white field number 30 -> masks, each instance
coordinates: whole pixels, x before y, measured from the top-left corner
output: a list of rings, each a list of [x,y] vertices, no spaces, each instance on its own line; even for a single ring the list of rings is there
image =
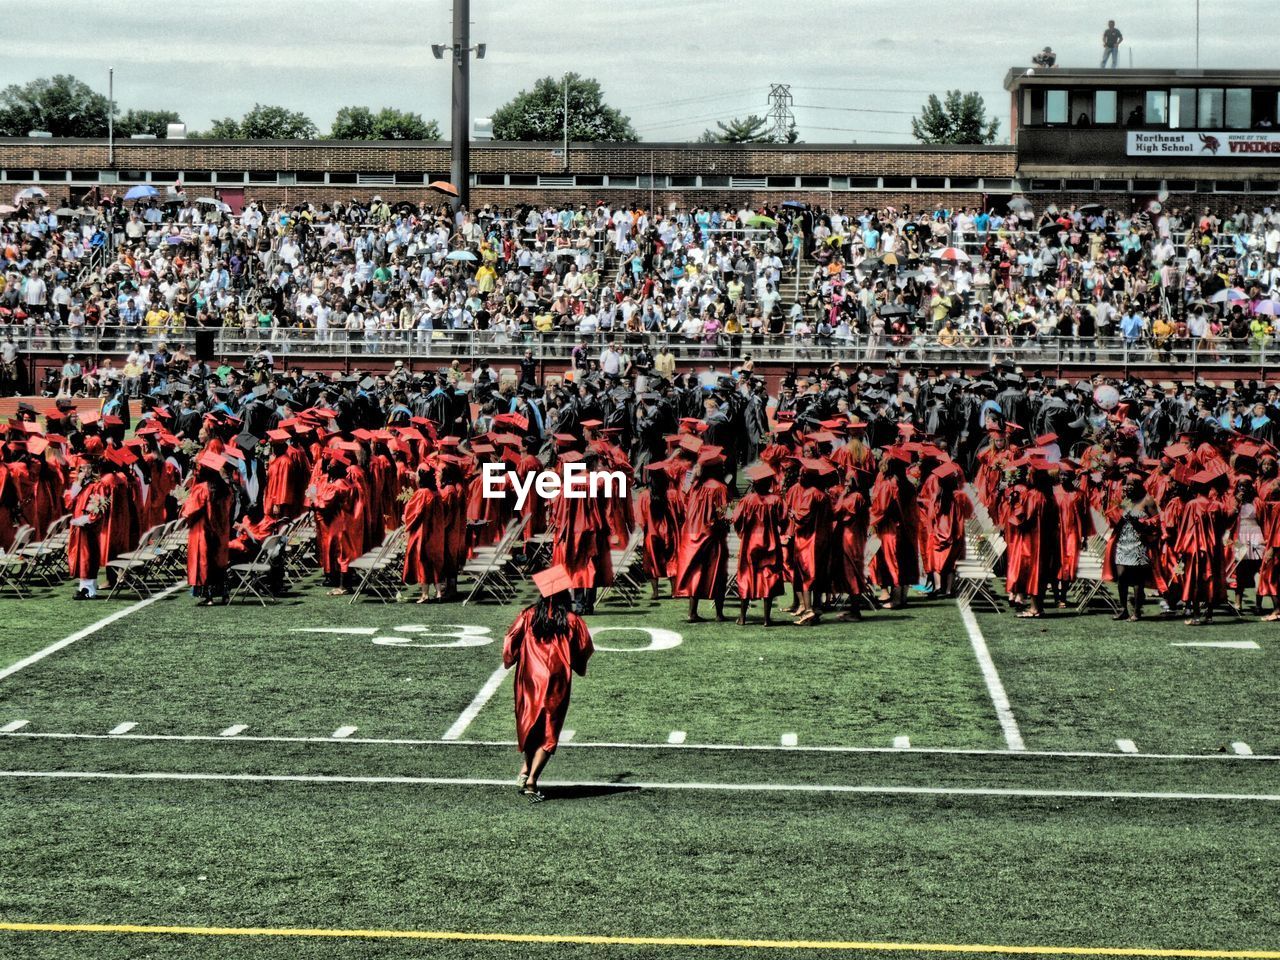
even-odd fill
[[[496,639],[488,626],[446,624],[438,625],[408,624],[394,627],[392,634],[378,635],[378,628],[356,627],[297,628],[292,632],[305,632],[366,635],[375,645],[416,648],[463,648],[486,646]],[[595,648],[600,651],[623,653],[661,651],[675,648],[682,643],[682,635],[674,631],[661,628],[625,626],[594,627],[591,632]],[[601,635],[609,633],[641,634],[648,638],[646,644],[639,646],[613,646],[600,642]]]

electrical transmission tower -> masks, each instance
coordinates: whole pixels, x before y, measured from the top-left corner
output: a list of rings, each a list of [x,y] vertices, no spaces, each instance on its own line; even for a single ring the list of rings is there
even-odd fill
[[[768,133],[775,142],[787,143],[795,124],[794,114],[792,109],[793,99],[789,84],[773,83],[769,95],[769,109],[767,116],[771,123]]]

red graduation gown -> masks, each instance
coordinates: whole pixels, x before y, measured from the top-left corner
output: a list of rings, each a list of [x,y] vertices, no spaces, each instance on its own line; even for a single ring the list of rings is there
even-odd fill
[[[1201,494],[1186,503],[1179,522],[1173,548],[1183,565],[1181,596],[1182,602],[1217,603],[1225,601],[1227,591],[1223,562],[1222,535],[1229,522],[1223,503]]]
[[[67,549],[69,576],[76,579],[95,579],[101,564],[101,546],[100,527],[105,514],[105,501],[99,514],[90,513],[90,501],[96,498],[105,498],[107,492],[100,481],[93,481],[82,487],[69,504],[73,519],[69,532]],[[88,524],[77,524],[78,519],[86,516],[90,518]]]
[[[1093,533],[1091,511],[1087,496],[1079,490],[1069,491],[1059,488],[1054,491],[1058,509],[1059,550],[1060,560],[1056,578],[1061,581],[1075,581],[1077,574],[1082,542]]]
[[[832,524],[831,503],[824,491],[797,484],[786,492],[786,505],[791,534],[790,555],[790,578],[798,590],[823,589],[828,557],[828,545]]]
[[[552,505],[552,527],[555,532],[552,565],[564,564],[575,588],[587,588],[607,586],[613,581],[612,559],[610,550],[608,521],[604,514],[604,500],[600,498],[571,498],[560,496]]]
[[[677,550],[677,572],[674,596],[703,599],[724,597],[727,578],[727,525],[722,512],[729,500],[726,485],[715,479],[702,479],[688,492],[685,503],[685,515]]]
[[[522,752],[540,747],[550,753],[556,749],[569,705],[573,672],[584,676],[593,647],[589,631],[582,617],[568,613],[568,631],[540,641],[532,631],[534,608],[527,608],[520,613],[508,631],[504,640],[503,663],[508,668],[515,667],[514,694],[518,746]]]
[[[836,535],[836,540],[831,551],[831,588],[833,592],[860,595],[866,592],[867,584],[865,554],[868,532],[869,514],[866,497],[862,492],[855,490],[844,493],[833,505],[833,519]]]
[[[310,470],[303,451],[296,447],[290,446],[283,452],[272,458],[268,466],[266,490],[263,497],[263,511],[266,516],[278,515],[283,518],[292,519],[300,515],[304,509],[305,491]]]
[[[443,498],[437,490],[417,489],[405,504],[403,520],[407,534],[403,573],[403,579],[406,584],[428,584],[441,582],[445,565],[446,529],[444,521]]]
[[[353,483],[347,478],[332,479],[321,478],[311,504],[316,508],[316,545],[321,568],[327,575],[336,572],[345,573],[351,561],[362,554],[363,527],[355,512],[357,495]]]
[[[883,475],[874,482],[870,512],[870,522],[880,540],[880,545],[872,559],[869,575],[871,580],[881,586],[911,585],[919,581],[916,526],[917,522],[914,490],[909,482],[892,476]]]
[[[191,586],[200,587],[217,581],[228,564],[228,542],[230,538],[231,497],[224,493],[215,497],[208,482],[195,483],[183,505],[181,515],[188,521],[188,544],[187,553],[188,581]]]
[[[740,599],[747,600],[777,597],[784,592],[786,577],[786,560],[783,536],[787,523],[787,512],[782,497],[775,493],[762,494],[753,490],[747,493],[737,505],[732,521],[741,541],[736,577]]]
[[[1057,574],[1058,532],[1056,528],[1056,505],[1042,492],[1034,488],[1020,488],[1017,502],[1012,504],[1009,514],[1008,561],[1006,590],[1011,595],[1041,596],[1048,582]]]
[[[651,578],[657,579],[674,577],[676,569],[676,539],[678,531],[678,520],[670,499],[665,497],[655,503],[650,489],[646,488],[638,492],[635,509],[637,518],[644,533],[642,552],[644,569]]]
[[[1255,502],[1256,519],[1262,531],[1263,545],[1263,557],[1258,575],[1257,588],[1257,596],[1277,596],[1280,592],[1280,501],[1259,497]]]
[[[939,492],[935,492],[934,498],[929,502],[926,515],[928,535],[929,562],[927,566],[928,571],[949,575],[954,569],[959,560],[964,558],[966,543],[965,524],[973,515],[974,508],[969,496],[963,491],[955,490],[949,497]]]

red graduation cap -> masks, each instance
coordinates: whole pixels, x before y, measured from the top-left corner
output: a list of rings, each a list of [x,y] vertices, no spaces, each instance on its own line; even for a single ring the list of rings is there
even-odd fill
[[[509,424],[522,432],[528,430],[528,419],[522,415],[514,413],[505,413],[494,418],[494,424]]]
[[[96,410],[90,410],[79,414],[80,423],[84,425],[92,425],[101,421],[102,415],[100,411]]]
[[[1053,433],[1046,433],[1035,438],[1035,442],[1036,446],[1046,446],[1058,442],[1058,436]]]
[[[121,466],[129,466],[137,461],[137,457],[129,450],[122,448],[110,448],[104,453],[104,458],[111,462]]]
[[[775,479],[775,472],[767,464],[756,464],[746,469],[744,473],[751,482],[758,482],[767,479]]]
[[[494,452],[495,447],[491,444],[478,442],[471,444],[471,452],[478,454],[490,454]]]
[[[1176,443],[1165,447],[1163,451],[1164,456],[1174,459],[1179,459],[1189,456],[1192,451],[1188,445],[1180,443]]]
[[[835,472],[835,468],[825,460],[809,458],[801,458],[800,461],[801,466],[804,471],[815,474],[820,477],[824,477]]]
[[[680,447],[685,450],[695,453],[699,452],[703,446],[703,442],[700,438],[687,435],[680,439]]]
[[[561,563],[533,575],[532,579],[543,597],[551,597],[562,592],[573,589],[573,581],[568,571]]]
[[[38,424],[32,421],[22,421],[21,424],[22,429],[28,434],[41,434],[44,432]]]
[[[795,424],[790,421],[783,421],[776,424],[773,432],[776,434],[784,434],[793,431]]]
[[[352,435],[359,440],[364,441],[371,441],[374,436],[372,432],[364,428],[359,428],[352,431]]]
[[[227,459],[219,454],[209,451],[200,456],[197,462],[200,466],[219,472],[224,469],[227,463]]]
[[[603,421],[592,419],[594,420],[586,420],[581,422],[581,426],[585,428],[594,430],[599,428],[604,425]]]
[[[827,443],[834,442],[837,438],[835,434],[828,431],[824,430],[809,434],[809,439],[815,442],[822,443]]]
[[[664,472],[672,465],[671,461],[664,460],[647,463],[644,470],[651,472]]]
[[[32,437],[26,441],[27,452],[33,455],[41,455],[45,452],[49,445],[49,441],[43,437]]]
[[[963,476],[963,472],[959,466],[953,462],[948,462],[939,467],[934,474],[941,479],[945,479],[954,476],[959,477]]]
[[[563,463],[570,463],[583,461],[585,458],[582,453],[574,450],[567,450],[559,453],[558,456],[559,461]]]
[[[273,442],[287,442],[290,438],[290,433],[286,430],[272,429],[267,431],[267,438]]]

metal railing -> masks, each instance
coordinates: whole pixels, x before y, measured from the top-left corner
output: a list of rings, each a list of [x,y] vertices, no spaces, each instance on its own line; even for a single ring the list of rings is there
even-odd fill
[[[833,363],[884,363],[892,359],[907,364],[978,367],[1005,361],[1025,367],[1049,369],[1091,367],[1106,369],[1176,368],[1196,372],[1209,367],[1233,367],[1241,376],[1266,377],[1266,368],[1280,363],[1280,337],[1244,341],[1200,339],[1130,340],[1118,337],[1081,339],[1054,336],[1002,337],[963,336],[954,344],[944,345],[932,334],[857,336],[850,338],[799,337],[790,332],[758,336],[721,334],[713,339],[690,339],[668,332],[599,332],[585,336],[571,329],[546,333],[526,332],[514,337],[492,330],[396,330],[375,332],[281,328],[257,330],[208,329],[208,355],[239,360],[268,353],[277,366],[304,366],[310,361],[338,362],[348,367],[383,367],[399,359],[412,369],[460,360],[468,365],[483,359],[494,363],[519,362],[528,350],[535,362],[572,362],[577,355],[596,361],[611,343],[630,356],[644,345],[654,356],[665,346],[683,367],[736,365],[748,357],[758,362],[812,367]],[[139,342],[152,353],[163,342],[172,354],[180,347],[196,357],[198,331],[190,329],[150,332],[142,328],[103,328],[49,330],[0,327],[0,336],[11,336],[22,354],[53,357],[72,352],[82,359],[111,357],[118,366]]]

